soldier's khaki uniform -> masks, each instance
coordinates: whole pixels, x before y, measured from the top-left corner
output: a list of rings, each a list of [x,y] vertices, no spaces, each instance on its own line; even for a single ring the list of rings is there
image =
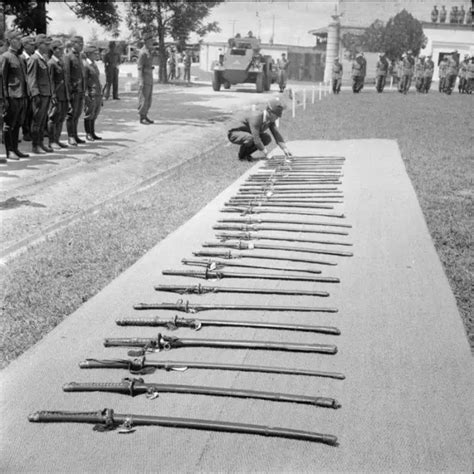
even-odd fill
[[[51,105],[48,116],[48,134],[50,145],[53,143],[58,144],[60,143],[60,138],[64,122],[67,114],[69,103],[69,94],[67,88],[64,67],[62,60],[52,56],[48,62],[48,66],[52,85],[52,90]]]
[[[27,72],[27,78],[28,86],[31,98],[31,106],[32,114],[31,131],[32,145],[33,149],[38,147],[43,148],[44,133],[46,126],[48,113],[52,92],[52,87],[46,58],[37,51],[28,59]]]
[[[84,142],[78,136],[78,125],[79,119],[83,110],[84,98],[84,82],[83,65],[81,57],[81,53],[72,48],[64,57],[63,61],[65,72],[67,87],[69,92],[70,106],[67,115],[67,131],[69,138],[74,140],[79,143]]]
[[[389,65],[388,61],[385,56],[379,58],[376,64],[376,89],[379,93],[383,92],[386,82],[386,78],[388,73]]]
[[[19,133],[20,127],[24,121],[24,117],[27,104],[27,87],[25,62],[19,56],[19,52],[11,47],[2,55],[2,70],[4,105],[4,114],[3,135],[7,158],[11,152],[15,152],[18,156]],[[24,154],[20,153],[20,156]]]
[[[414,60],[412,56],[407,56],[402,59],[402,65],[401,63],[402,72],[399,91],[402,93],[407,94],[410,88],[414,71]]]
[[[424,59],[420,58],[418,58],[415,62],[414,71],[415,85],[417,92],[423,92],[424,70]]]
[[[341,89],[342,80],[343,72],[343,66],[339,61],[334,63],[332,66],[332,70],[331,74],[332,76],[332,90],[334,94],[339,94]]]
[[[439,79],[439,92],[444,92],[445,90],[446,81],[447,69],[448,63],[446,59],[443,59],[439,64],[439,71],[438,75]]]
[[[453,57],[448,57],[445,85],[445,91],[448,95],[451,94],[454,88],[458,72],[458,65],[456,59]]]
[[[83,63],[85,91],[84,108],[84,127],[86,132],[86,136],[89,140],[94,139],[101,139],[95,133],[95,123],[101,109],[102,103],[102,87],[100,81],[100,72],[95,62],[89,58],[86,58]]]
[[[137,64],[138,71],[139,87],[138,93],[139,97],[138,109],[140,120],[146,120],[152,102],[153,84],[153,70],[154,68],[152,60],[152,53],[144,46],[139,53]]]
[[[424,65],[423,76],[423,91],[424,93],[428,93],[430,89],[432,81],[432,79],[434,71],[434,62],[430,59],[432,58],[427,58],[425,61]]]

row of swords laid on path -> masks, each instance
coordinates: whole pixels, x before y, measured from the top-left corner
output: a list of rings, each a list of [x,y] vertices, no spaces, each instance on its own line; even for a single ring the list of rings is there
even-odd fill
[[[339,278],[321,275],[324,270],[336,266],[339,258],[352,257],[351,244],[347,239],[351,226],[337,207],[343,203],[343,193],[339,188],[342,178],[343,157],[276,157],[270,159],[242,184],[237,194],[226,202],[220,212],[224,214],[213,227],[217,241],[202,243],[203,249],[193,252],[193,258],[182,258],[183,269],[163,269],[163,275],[218,281],[222,279],[267,280],[324,284],[339,284]],[[152,374],[157,370],[181,372],[191,369],[232,371],[316,377],[338,380],[346,378],[342,373],[310,369],[215,362],[154,360],[147,357],[151,353],[194,347],[296,352],[335,355],[338,350],[335,344],[285,342],[257,340],[183,338],[159,333],[153,337],[105,338],[104,347],[129,347],[129,359],[87,359],[79,364],[81,369],[123,369],[136,376]],[[118,319],[115,324],[122,326],[156,327],[171,331],[186,328],[197,331],[213,327],[248,328],[311,333],[336,337],[342,333],[337,327],[252,320],[208,319],[192,316],[203,311],[246,311],[337,314],[337,308],[327,306],[219,304],[203,304],[180,299],[176,303],[158,302],[134,304],[134,310],[162,310],[193,314],[189,317],[162,318],[157,316]],[[320,442],[332,445],[338,445],[336,436],[315,432],[231,422],[155,416],[117,414],[111,408],[94,412],[40,411],[29,416],[31,422],[69,422],[92,423],[98,431],[117,429],[121,433],[131,433],[138,425],[154,425],[262,435]],[[296,403],[336,409],[341,405],[333,398],[220,387],[154,383],[147,383],[141,378],[125,378],[119,383],[91,382],[86,383],[70,382],[62,387],[65,392],[110,392],[133,396],[144,394],[152,400],[161,393],[174,393],[268,400],[283,403]],[[329,292],[324,289],[279,288],[263,288],[248,286],[203,285],[199,284],[159,284],[154,287],[156,291],[182,295],[237,294],[282,295],[296,297],[329,297]],[[279,265],[272,262],[287,262]]]

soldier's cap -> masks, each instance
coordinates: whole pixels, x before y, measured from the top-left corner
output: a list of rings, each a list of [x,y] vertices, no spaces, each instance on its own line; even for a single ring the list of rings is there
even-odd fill
[[[20,41],[23,35],[22,33],[16,30],[10,30],[5,33],[5,37],[7,40],[20,39]]]
[[[35,38],[31,36],[26,36],[22,38],[21,41],[24,46],[27,45],[34,45],[35,43]]]
[[[64,48],[64,43],[60,40],[56,39],[51,42],[50,47],[52,50],[58,48]]]
[[[87,54],[93,53],[98,51],[97,47],[94,45],[87,45],[84,49],[84,53]]]
[[[267,109],[271,111],[277,115],[279,117],[281,117],[284,109],[285,107],[284,105],[279,98],[280,97],[274,97],[269,100],[267,105]]]
[[[83,37],[79,35],[78,35],[71,37],[71,41],[76,42],[82,42],[83,44],[84,40]]]
[[[41,44],[49,44],[52,42],[52,38],[44,34],[38,34],[35,38],[35,45],[37,46]]]

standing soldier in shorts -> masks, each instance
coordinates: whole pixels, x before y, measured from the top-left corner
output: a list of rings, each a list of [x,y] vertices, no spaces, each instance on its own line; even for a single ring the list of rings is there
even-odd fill
[[[332,67],[332,88],[333,94],[339,94],[341,89],[342,80],[343,72],[343,66],[340,62],[338,58],[334,58],[334,63]]]
[[[95,123],[102,106],[102,87],[100,81],[100,73],[96,63],[98,56],[98,51],[96,47],[92,45],[86,47],[84,51],[85,57],[83,63],[85,92],[84,101],[84,128],[86,132],[86,139],[90,141],[100,140],[103,139],[95,134]]]
[[[148,118],[148,112],[151,106],[153,89],[153,70],[154,68],[152,58],[153,36],[149,33],[144,35],[144,45],[140,50],[137,62],[139,91],[139,102],[138,107],[140,123],[146,125],[154,123],[154,121]]]

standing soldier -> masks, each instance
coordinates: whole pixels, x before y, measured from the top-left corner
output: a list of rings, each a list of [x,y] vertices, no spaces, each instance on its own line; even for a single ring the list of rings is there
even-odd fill
[[[474,90],[474,56],[472,56],[468,64],[467,68],[467,72],[466,76],[467,80],[467,93],[471,95]]]
[[[3,125],[4,103],[3,80],[2,73],[2,56],[1,56],[5,51],[5,43],[1,38],[0,40],[0,130],[3,130]],[[0,157],[0,163],[7,163],[7,159],[4,157]],[[3,136],[2,139],[3,141]]]
[[[464,22],[466,12],[463,5],[461,5],[459,10],[458,11],[458,22],[459,24],[463,24]]]
[[[380,53],[379,58],[376,64],[376,89],[379,93],[383,92],[385,86],[387,74],[388,74],[389,64],[387,59],[384,53]]]
[[[121,54],[116,50],[116,41],[110,41],[108,50],[104,56],[103,60],[105,68],[106,84],[104,88],[104,97],[107,101],[109,99],[111,86],[112,88],[112,98],[115,100],[120,100],[118,96],[119,67],[121,60]]]
[[[410,88],[412,80],[414,67],[414,59],[412,56],[412,51],[410,50],[402,56],[402,75],[400,83],[400,90],[403,94],[407,94]]]
[[[92,45],[86,47],[84,51],[85,55],[83,64],[84,68],[84,85],[85,89],[84,106],[84,128],[86,132],[86,139],[91,141],[103,139],[95,134],[95,122],[100,112],[102,104],[102,87],[100,81],[100,73],[96,63],[98,56],[98,51],[96,47]]]
[[[192,56],[190,51],[189,50],[185,50],[184,55],[184,77],[183,79],[189,84],[191,80],[191,72]]]
[[[66,79],[66,83],[69,94],[70,106],[67,115],[67,124],[68,142],[73,147],[86,142],[78,137],[78,122],[83,109],[84,97],[84,83],[83,66],[81,57],[81,53],[83,48],[83,40],[82,36],[74,36],[71,40],[71,47],[68,53],[64,55],[64,66]]]
[[[67,88],[63,62],[64,44],[59,40],[54,40],[51,44],[51,58],[48,62],[49,73],[51,79],[52,89],[51,104],[48,117],[48,128],[49,146],[54,149],[68,148],[68,146],[60,141],[63,125],[67,114],[69,101],[69,96]]]
[[[415,60],[414,73],[416,91],[421,93],[422,91],[423,93],[424,71],[424,66],[425,58],[422,54],[420,57]]]
[[[153,45],[153,37],[150,33],[144,36],[144,44],[139,53],[137,64],[138,69],[139,97],[139,102],[138,107],[140,123],[145,125],[153,123],[155,122],[148,118],[148,112],[151,106],[152,101],[153,83],[153,72],[154,66],[153,66],[151,49]]]
[[[31,141],[31,122],[32,118],[31,103],[31,99],[28,93],[27,100],[26,109],[24,119],[22,126],[23,138],[24,141]],[[27,36],[21,39],[22,43],[23,49],[21,57],[24,61],[26,69],[29,58],[34,54],[35,50],[35,38],[31,36]]]
[[[445,85],[445,92],[449,95],[451,94],[454,88],[458,72],[458,60],[457,62],[458,54],[456,49],[452,54],[452,55],[448,57],[447,62],[447,67]]]
[[[434,24],[435,23],[438,21],[439,12],[436,5],[435,5],[431,13],[431,20]]]
[[[444,4],[441,8],[440,15],[439,13],[440,23],[445,23],[446,21],[447,16],[447,12],[445,7]]]
[[[21,33],[14,31],[8,31],[5,36],[9,48],[2,56],[2,75],[3,83],[4,107],[3,141],[6,149],[6,158],[14,159],[25,158],[30,155],[21,152],[18,148],[19,138],[19,129],[23,122],[26,108],[27,92],[26,70],[24,61],[20,58],[21,44]]]
[[[432,61],[432,57],[430,54],[426,59],[424,64],[423,77],[423,91],[424,93],[428,93],[430,89],[433,75],[434,71],[434,62]]]
[[[458,87],[459,93],[466,93],[468,92],[467,85],[467,76],[469,61],[469,56],[467,53],[464,57],[464,60],[460,63],[459,70],[459,80]]]
[[[342,80],[343,72],[343,66],[340,62],[338,58],[337,57],[334,59],[334,63],[332,67],[332,88],[333,94],[339,94],[341,89]]]
[[[359,93],[361,89],[362,91],[364,78],[363,75],[363,65],[364,67],[362,53],[358,53],[355,59],[352,64],[352,70],[351,74],[352,78],[352,89],[354,93]]]
[[[439,65],[439,92],[445,92],[446,84],[447,69],[448,65],[448,60],[446,56],[444,56],[440,62]]]
[[[449,23],[452,24],[456,24],[458,20],[457,19],[457,14],[458,16],[457,10],[457,6],[452,6],[449,15]]]
[[[277,63],[278,71],[278,83],[281,94],[285,90],[287,82],[288,76],[289,62],[287,58],[285,53],[281,53],[281,58],[279,58]]]
[[[52,86],[48,68],[48,55],[51,39],[43,34],[38,34],[35,41],[36,51],[30,58],[27,65],[27,78],[29,91],[31,98],[32,121],[31,126],[32,148],[32,152],[36,154],[41,154],[55,151],[51,147],[43,143],[49,108],[52,92]]]
[[[176,79],[176,57],[174,49],[171,49],[169,54],[168,63],[168,70],[169,68],[168,75],[168,80],[172,80]]]

